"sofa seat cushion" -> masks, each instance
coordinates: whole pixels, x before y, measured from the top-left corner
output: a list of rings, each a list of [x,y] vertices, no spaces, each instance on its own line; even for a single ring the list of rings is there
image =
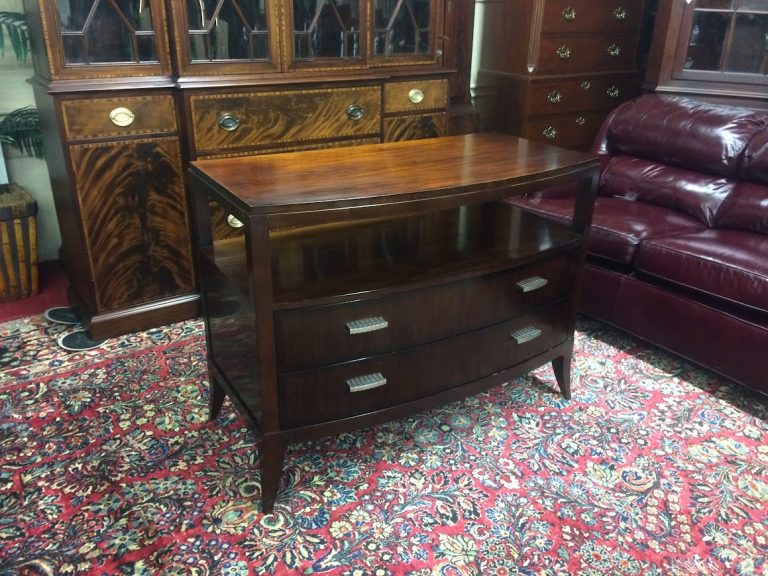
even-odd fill
[[[694,233],[663,238],[652,238],[643,242],[637,252],[634,263],[636,270],[664,280],[720,299],[756,310],[768,312],[768,238],[763,235],[735,230],[711,229]]]
[[[638,246],[645,238],[690,233],[705,230],[705,226],[698,220],[682,213],[651,204],[613,197],[598,197],[595,202],[594,212],[588,245],[588,253],[592,256],[623,265],[631,265]],[[574,199],[515,197],[508,200],[512,203],[537,214],[566,223],[570,222],[575,204]]]

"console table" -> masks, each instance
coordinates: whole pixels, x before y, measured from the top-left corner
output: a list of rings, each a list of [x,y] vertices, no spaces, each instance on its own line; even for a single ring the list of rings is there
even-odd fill
[[[475,134],[422,140],[192,162],[189,172],[201,300],[205,320],[210,381],[210,418],[216,418],[226,394],[260,436],[262,508],[270,513],[278,491],[286,444],[367,426],[466,397],[551,361],[562,395],[570,397],[570,367],[578,296],[599,166],[596,157],[502,134]],[[505,197],[572,183],[579,200],[570,227],[541,219],[503,202]],[[232,229],[222,234],[212,215],[224,211]]]

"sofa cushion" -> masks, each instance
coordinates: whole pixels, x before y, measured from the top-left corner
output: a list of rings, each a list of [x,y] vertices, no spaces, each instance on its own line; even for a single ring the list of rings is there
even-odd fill
[[[619,155],[612,158],[606,165],[600,177],[599,194],[620,197],[647,202],[679,211],[696,218],[708,226],[712,226],[714,217],[724,200],[734,190],[735,182],[726,178],[665,165],[645,159],[623,155]]]
[[[646,238],[674,234],[684,234],[707,229],[701,222],[684,214],[651,204],[612,197],[598,197],[595,202],[593,219],[588,242],[588,254],[623,265],[631,265],[638,245]],[[574,199],[557,198],[513,197],[509,202],[538,214],[566,223],[571,222],[574,206]]]
[[[594,144],[593,151],[599,154],[622,154],[640,157],[660,163],[714,175],[736,177],[742,153],[753,136],[767,124],[768,117],[757,112],[728,106],[719,106],[689,98],[648,94],[622,104],[609,115]]]
[[[643,242],[637,251],[634,262],[636,270],[686,288],[754,309],[768,312],[768,243],[765,236],[742,231],[710,229],[694,233],[661,238],[652,238]]]
[[[768,186],[747,182],[740,182],[736,186],[734,191],[723,204],[715,219],[715,227],[743,230],[768,235]],[[768,236],[763,240],[768,243]]]

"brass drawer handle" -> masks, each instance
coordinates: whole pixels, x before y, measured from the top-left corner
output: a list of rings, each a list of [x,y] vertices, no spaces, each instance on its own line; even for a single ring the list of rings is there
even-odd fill
[[[542,134],[545,138],[549,140],[553,140],[556,136],[557,134],[557,130],[551,126],[549,126],[543,130]]]
[[[620,94],[620,91],[615,85],[611,85],[606,91],[606,93],[609,97],[614,98],[618,98]]]
[[[230,113],[225,113],[220,116],[217,122],[220,129],[227,131],[233,131],[238,128],[240,123],[239,119]]]
[[[134,113],[129,109],[125,107],[117,107],[112,110],[109,115],[111,122],[117,126],[124,127],[129,125],[134,122],[135,117]]]
[[[358,121],[362,118],[364,114],[364,110],[362,106],[355,104],[348,106],[346,113],[348,118],[354,121]]]
[[[384,329],[388,327],[388,322],[383,317],[377,316],[378,317],[373,317],[355,320],[346,323],[346,326],[350,335],[371,332]]]
[[[580,116],[576,118],[575,122],[576,122],[578,126],[584,126],[586,122],[586,121],[585,117],[581,116]]]
[[[424,98],[424,94],[423,91],[417,88],[409,90],[408,97],[409,101],[414,104],[418,104],[422,102]]]
[[[580,87],[584,90],[587,91],[591,89],[591,82],[586,80],[580,83]]]
[[[518,281],[516,284],[517,288],[523,293],[531,292],[536,290],[542,288],[548,284],[548,279],[538,276],[534,276]]]
[[[607,49],[610,56],[615,57],[619,56],[621,53],[621,48],[619,45],[615,44],[611,44]]]
[[[349,391],[353,393],[380,387],[386,385],[387,381],[385,377],[380,373],[372,373],[369,374],[349,379],[346,382],[349,388]]]
[[[515,344],[522,344],[533,340],[539,337],[543,333],[540,329],[533,326],[529,326],[511,333],[509,337],[517,343]]]
[[[231,227],[236,229],[244,227],[244,223],[237,218],[233,215],[229,214],[226,219],[227,224]]]
[[[561,59],[566,60],[570,58],[571,56],[571,49],[564,45],[559,47],[556,51],[557,54]]]
[[[627,11],[624,7],[620,6],[613,11],[613,13],[614,17],[618,20],[625,20],[627,16]]]
[[[576,12],[574,8],[569,6],[565,8],[562,12],[562,15],[565,21],[571,21],[575,20],[576,14]]]
[[[547,95],[547,99],[552,103],[559,103],[562,99],[562,95],[560,91],[556,89],[552,91]]]

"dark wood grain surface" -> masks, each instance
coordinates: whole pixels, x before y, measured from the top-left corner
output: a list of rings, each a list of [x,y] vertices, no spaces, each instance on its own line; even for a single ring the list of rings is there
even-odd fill
[[[238,200],[244,211],[251,214],[340,208],[413,201],[421,199],[455,196],[464,190],[478,192],[485,188],[499,190],[534,180],[540,186],[547,184],[547,180],[587,170],[597,164],[594,156],[525,140],[505,134],[483,133],[413,141],[359,146],[353,148],[310,151],[253,157],[200,160],[191,163],[191,173],[202,181]]]

